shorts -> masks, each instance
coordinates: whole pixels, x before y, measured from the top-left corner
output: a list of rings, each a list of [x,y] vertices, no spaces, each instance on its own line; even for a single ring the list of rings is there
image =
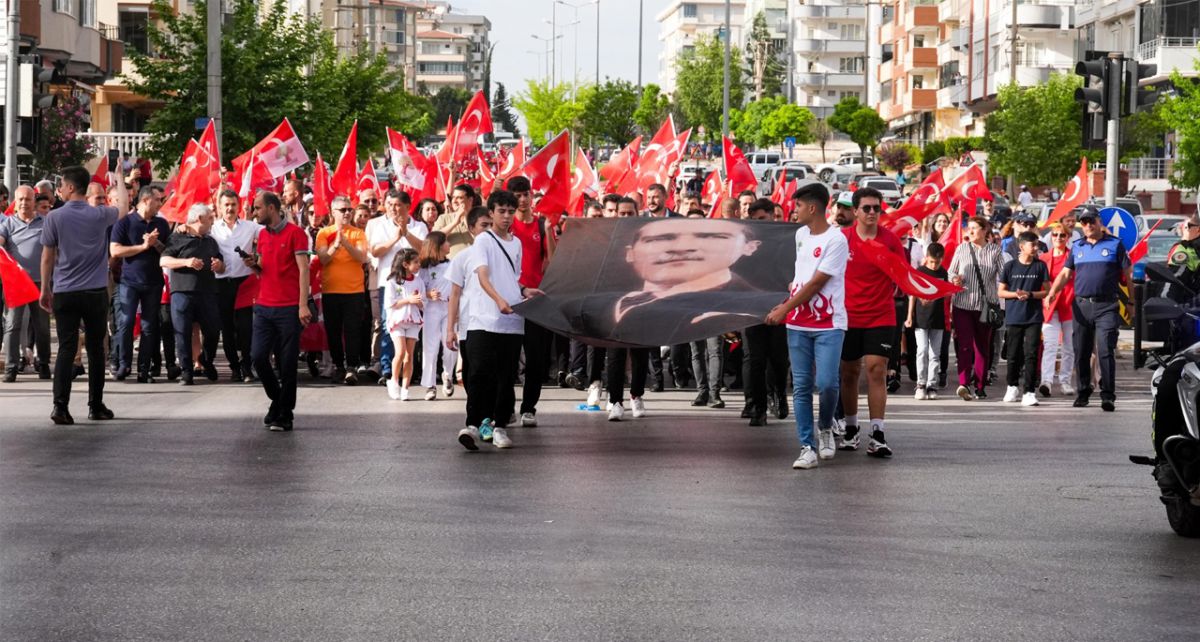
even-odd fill
[[[389,329],[389,334],[393,341],[393,343],[398,342],[401,338],[418,339],[420,332],[422,326],[413,324],[399,324]]]
[[[857,361],[866,355],[889,357],[895,341],[896,326],[880,326],[882,327],[859,328],[850,328],[846,330],[842,346],[841,361]]]

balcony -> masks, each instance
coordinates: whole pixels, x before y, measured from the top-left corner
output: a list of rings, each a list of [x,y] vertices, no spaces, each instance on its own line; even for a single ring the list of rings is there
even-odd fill
[[[1068,0],[1033,0],[1019,3],[1017,7],[1017,24],[1022,28],[1028,28],[1035,29],[1039,28],[1068,30],[1074,28],[1074,3]]]
[[[65,73],[68,77],[91,83],[98,83],[121,72],[121,61],[124,56],[124,45],[120,42],[115,28],[101,23],[95,28],[80,25],[78,18],[62,13],[47,10],[42,17],[39,49],[46,60],[51,62],[60,61],[66,63]]]
[[[965,6],[958,0],[944,0],[938,4],[938,18],[940,22],[951,22],[956,23],[970,15],[964,12]]]
[[[938,58],[936,48],[926,47],[908,49],[904,58],[904,63],[908,70],[913,70],[934,69],[938,67]]]
[[[937,90],[933,89],[912,89],[904,97],[902,103],[904,113],[914,112],[929,111],[937,109]]]
[[[1032,61],[1028,63],[1018,63],[1016,71],[1016,81],[1019,86],[1028,87],[1040,85],[1048,82],[1049,78],[1056,73],[1072,74],[1073,66],[1069,65],[1055,65],[1047,62]],[[1004,63],[993,75],[989,86],[993,93],[1003,86],[1009,84],[1012,80],[1013,75],[1009,66]]]
[[[941,88],[937,92],[937,104],[939,108],[946,108],[957,107],[967,102],[967,85],[960,83]]]
[[[794,15],[800,18],[865,20],[865,6],[854,6],[801,5],[793,9]]]
[[[795,51],[802,54],[809,53],[839,53],[862,54],[865,49],[865,40],[817,39],[797,39],[795,46]]]
[[[905,23],[909,32],[935,31],[940,27],[939,10],[936,0],[918,0],[910,3],[905,14]]]
[[[142,149],[149,142],[150,134],[146,133],[114,132],[82,132],[76,135],[81,139],[90,140],[93,144],[95,149],[102,150],[117,149],[121,151],[123,156],[134,157],[139,157]]]
[[[971,33],[969,27],[964,26],[955,28],[951,31],[950,40],[951,47],[956,50],[964,50],[969,48],[970,44],[970,37]]]
[[[864,81],[862,73],[818,72],[803,72],[796,75],[796,85],[804,87],[860,87]]]
[[[1139,63],[1157,64],[1157,74],[1151,78],[1145,80],[1140,84],[1151,84],[1168,80],[1173,71],[1178,71],[1186,77],[1196,77],[1198,74],[1193,65],[1199,55],[1200,38],[1170,38],[1161,37],[1138,45],[1135,56]]]

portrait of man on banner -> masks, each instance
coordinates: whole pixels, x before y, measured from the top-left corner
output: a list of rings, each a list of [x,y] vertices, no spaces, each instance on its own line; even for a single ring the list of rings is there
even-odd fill
[[[787,295],[788,268],[794,261],[793,224],[722,219],[668,219],[626,218],[622,219],[571,219],[541,288],[547,293],[519,305],[516,312],[556,330],[595,345],[670,345],[706,338],[755,324]]]

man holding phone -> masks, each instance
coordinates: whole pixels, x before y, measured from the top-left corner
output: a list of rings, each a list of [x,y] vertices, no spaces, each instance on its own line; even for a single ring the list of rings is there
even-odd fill
[[[227,260],[224,272],[216,275],[218,308],[224,354],[231,367],[231,380],[238,382],[255,380],[250,358],[253,309],[250,305],[237,307],[238,294],[253,271],[241,260],[250,257],[255,251],[255,242],[263,227],[252,219],[242,219],[239,215],[240,205],[237,193],[227,188],[221,192],[217,200],[219,220],[212,226],[211,235],[217,243],[221,253]]]

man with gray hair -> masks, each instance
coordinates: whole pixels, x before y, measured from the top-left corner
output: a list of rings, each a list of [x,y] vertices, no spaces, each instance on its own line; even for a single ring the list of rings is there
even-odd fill
[[[0,247],[7,251],[32,278],[40,287],[41,274],[40,265],[42,250],[41,236],[46,218],[37,215],[34,205],[36,196],[34,189],[28,186],[20,186],[15,190],[14,209],[13,215],[0,221]],[[6,310],[4,335],[6,367],[3,380],[10,383],[16,381],[23,345],[31,327],[36,348],[37,372],[41,379],[50,379],[49,359],[51,354],[49,316],[39,308],[36,301],[26,305]]]
[[[218,344],[220,322],[217,307],[217,276],[226,270],[218,242],[209,235],[214,223],[214,215],[209,205],[198,203],[189,209],[185,226],[178,228],[163,251],[160,261],[161,267],[170,269],[171,297],[171,318],[174,329],[177,360],[181,368],[180,385],[193,385],[192,342],[192,324],[199,322],[203,343],[200,359],[205,376],[211,381],[217,381],[217,371],[213,363]]]
[[[164,284],[163,274],[159,262],[162,250],[171,233],[168,221],[157,216],[161,203],[161,195],[156,187],[144,187],[138,193],[136,215],[122,216],[112,228],[110,239],[110,254],[112,258],[123,260],[120,283],[118,329],[118,368],[114,375],[118,381],[124,381],[132,371],[133,327],[140,306],[141,312],[141,335],[138,352],[137,379],[138,383],[152,383],[151,370],[151,356],[159,339],[159,310]]]

